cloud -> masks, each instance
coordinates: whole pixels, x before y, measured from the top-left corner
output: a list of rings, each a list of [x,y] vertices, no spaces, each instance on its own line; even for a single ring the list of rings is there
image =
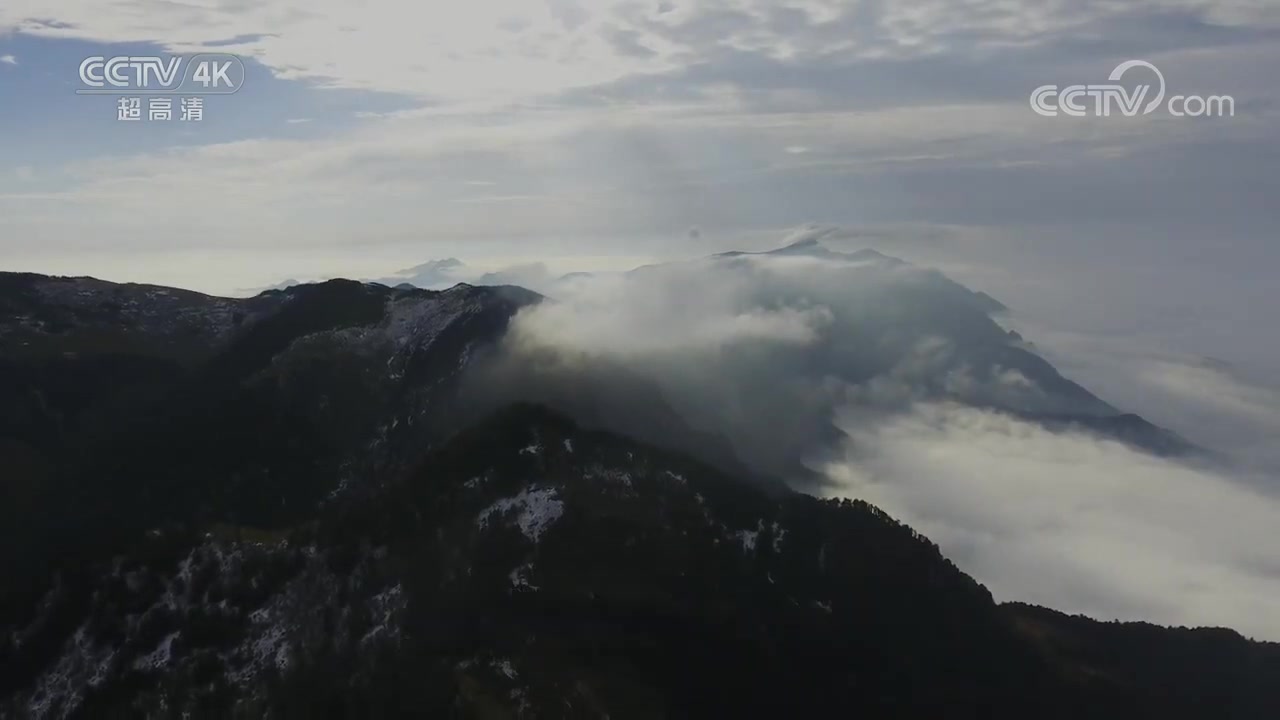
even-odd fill
[[[1071,368],[1103,393],[1197,443],[1224,453],[1239,471],[1242,480],[1252,482],[1260,491],[1280,496],[1280,450],[1273,440],[1280,435],[1280,389],[1269,369],[1247,374],[1228,361],[1167,350],[1155,341],[1160,335],[1154,328],[1121,337],[1101,333],[1050,331],[1038,325],[1030,325],[1029,333],[1042,340],[1049,357]],[[1245,357],[1261,368],[1268,368],[1274,360],[1259,351]],[[1241,354],[1234,346],[1213,348],[1213,352]]]
[[[576,278],[555,288],[555,301],[522,312],[513,328],[515,342],[545,343],[572,353],[591,353],[630,358],[686,352],[715,351],[749,340],[800,346],[817,340],[817,330],[830,321],[829,312],[822,306],[768,307],[754,299],[751,279],[718,273],[713,267],[697,264],[645,272]]]
[[[0,64],[18,65],[17,60],[14,55],[10,54],[0,55]]]
[[[817,296],[792,298],[776,286],[790,287],[800,276],[815,284],[831,284],[813,258],[773,258],[771,263],[747,257],[647,266],[627,272],[564,276],[541,288],[549,300],[518,312],[507,334],[501,355],[475,378],[491,406],[515,400],[542,401],[569,411],[582,410],[604,427],[682,449],[714,461],[737,455],[757,473],[799,468],[797,455],[821,443],[828,422],[830,397],[821,374],[821,361],[812,362],[816,373],[801,370],[808,352],[821,354],[835,331],[833,311]]]
[[[1141,454],[1121,444],[1079,434],[1055,433],[997,412],[956,405],[922,403],[905,412],[868,424],[857,412],[841,415],[838,423],[851,437],[844,456],[824,468],[834,484],[827,494],[865,498],[930,537],[963,569],[990,587],[998,600],[1031,602],[1104,619],[1143,620],[1172,625],[1222,625],[1262,639],[1280,640],[1280,564],[1274,556],[1274,529],[1280,521],[1280,499],[1258,493],[1230,475]]]
[[[1280,393],[1274,389],[1250,384],[1233,377],[1229,366],[1206,360],[1191,364],[1163,360],[1155,363],[1142,376],[1146,383],[1191,403],[1219,413],[1255,423],[1280,436]]]
[[[241,53],[274,70],[279,77],[306,79],[325,86],[386,91],[439,100],[541,96],[700,66],[722,68],[772,62],[810,70],[820,63],[837,68],[856,62],[991,54],[1006,50],[1034,50],[1080,36],[1106,36],[1108,48],[1127,43],[1130,53],[1141,52],[1149,42],[1151,25],[1172,33],[1180,28],[1259,31],[1280,26],[1280,12],[1268,4],[1238,0],[1153,0],[1121,4],[1096,0],[1068,4],[1010,3],[995,0],[967,3],[893,1],[867,4],[835,0],[808,0],[781,8],[772,0],[690,0],[661,4],[613,0],[522,3],[511,0],[475,0],[462,9],[440,5],[355,7],[339,0],[274,0],[259,3],[185,4],[159,5],[143,0],[118,0],[109,14],[86,0],[59,3],[56,22],[36,20],[50,13],[40,0],[9,0],[0,11],[0,28],[44,38],[73,38],[106,42],[154,41],[181,53],[211,50]]]
[[[49,15],[39,3],[17,0],[0,9],[0,27],[35,36],[121,42],[152,41],[179,52],[212,51],[239,53],[271,67],[279,77],[309,80],[325,86],[385,91],[427,97],[459,99],[545,92],[606,81],[661,62],[661,58],[644,58],[621,51],[605,33],[620,3],[589,4],[580,9],[581,22],[566,24],[566,15],[548,6],[497,0],[480,0],[460,9],[434,5],[352,7],[336,0],[196,5],[156,5],[150,2],[123,0],[110,15],[96,12],[92,2],[70,2],[59,9],[57,24],[30,20]]]

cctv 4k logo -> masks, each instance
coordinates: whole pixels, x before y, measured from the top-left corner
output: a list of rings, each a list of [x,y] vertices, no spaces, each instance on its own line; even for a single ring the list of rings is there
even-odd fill
[[[101,56],[88,57],[78,66],[81,85],[76,92],[80,94],[114,94],[139,95],[188,94],[192,95],[233,94],[243,86],[246,68],[236,55],[205,53],[186,58],[182,56],[119,56],[108,58]]]

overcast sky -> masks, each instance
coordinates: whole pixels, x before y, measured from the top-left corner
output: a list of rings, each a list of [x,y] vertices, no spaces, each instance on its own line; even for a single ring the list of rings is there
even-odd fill
[[[934,228],[961,227],[962,235],[1010,238],[1015,252],[1096,263],[1174,258],[1215,271],[1254,273],[1275,257],[1277,111],[1280,5],[1262,0],[1110,2],[862,2],[746,0],[480,0],[464,3],[293,1],[7,0],[0,7],[0,247],[6,267],[168,282],[223,292],[299,276],[371,274],[448,255],[495,264],[538,258],[577,268],[779,241],[783,229],[807,222],[863,226],[911,223],[923,238],[944,238]],[[229,51],[247,59],[249,74],[242,93],[209,99],[201,122],[118,122],[114,98],[75,95],[83,57]],[[1143,117],[1041,117],[1030,110],[1029,93],[1040,84],[1101,83],[1121,60],[1145,58],[1160,68],[1172,94],[1232,94],[1234,118],[1174,118],[1164,108]]]
[[[0,3],[0,269],[79,274],[237,294],[289,278],[380,277],[433,260],[459,258],[475,273],[516,266],[545,275],[776,246],[808,223],[841,249],[869,246],[941,270],[1013,308],[1006,318],[1060,368],[1107,400],[1220,449],[1271,479],[1280,462],[1273,440],[1280,431],[1280,322],[1276,321],[1280,204],[1280,3],[1264,0],[854,1],[806,0],[475,0],[455,2],[316,0],[5,0]],[[244,59],[247,77],[240,93],[207,97],[201,121],[118,121],[113,97],[76,95],[84,57],[227,51]],[[1028,102],[1037,86],[1104,83],[1114,67],[1133,58],[1154,64],[1172,95],[1231,95],[1233,117],[1175,117],[1163,106],[1139,117],[1043,117]],[[984,580],[1015,568],[952,546]],[[987,432],[964,462],[1005,455],[1000,433]],[[928,513],[890,493],[878,499],[930,529]],[[1252,502],[1224,492],[1217,511],[1242,513]],[[1127,88],[1157,80],[1140,67],[1123,78]],[[887,438],[883,446],[917,459],[914,446]],[[1280,492],[1266,479],[1248,491]],[[1163,474],[1139,464],[1138,479]]]
[[[1280,339],[1273,313],[1280,188],[1280,4],[1263,0],[864,2],[817,0],[477,0],[465,3],[233,0],[5,0],[0,15],[0,267],[165,283],[225,294],[290,278],[378,277],[435,259],[455,257],[484,270],[541,261],[554,272],[627,267],[651,260],[775,246],[797,225],[819,223],[843,228],[850,241],[941,268],[1057,332],[1141,333],[1168,350],[1225,360],[1261,376],[1280,367]],[[75,95],[83,57],[201,52],[235,52],[248,66],[243,90],[209,98],[201,122],[118,121],[114,97]],[[1169,95],[1232,95],[1234,117],[1173,117],[1165,107],[1137,117],[1043,117],[1032,111],[1028,96],[1037,86],[1103,83],[1117,63],[1142,58],[1160,68]],[[1154,82],[1141,67],[1123,78],[1126,85]]]

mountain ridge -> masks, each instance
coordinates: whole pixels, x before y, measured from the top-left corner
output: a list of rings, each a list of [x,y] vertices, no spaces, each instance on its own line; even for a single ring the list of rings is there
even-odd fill
[[[1247,642],[1233,631],[1183,633],[1135,624],[1096,623],[1022,605],[1001,605],[919,534],[860,501],[820,501],[775,482],[701,431],[642,374],[631,378],[603,365],[530,404],[505,391],[479,399],[473,379],[529,356],[509,354],[503,343],[518,315],[557,301],[521,288],[459,285],[445,291],[410,290],[341,279],[233,300],[150,286],[0,273],[0,460],[9,470],[1,483],[0,710],[18,717],[214,714],[312,716],[330,706],[357,717],[442,712],[448,707],[550,716],[605,716],[674,716],[849,706],[886,716],[1076,717],[1082,712],[1196,717],[1219,708],[1261,718],[1277,705],[1267,688],[1280,677],[1280,645]],[[927,276],[899,299],[909,304],[958,291]],[[617,420],[639,397],[645,410],[630,426]],[[1136,416],[1121,415],[1122,430],[1147,433]],[[981,324],[983,336],[1004,343],[1004,332]],[[984,310],[972,304],[959,316],[972,321]],[[1068,426],[1079,417],[1046,418]]]

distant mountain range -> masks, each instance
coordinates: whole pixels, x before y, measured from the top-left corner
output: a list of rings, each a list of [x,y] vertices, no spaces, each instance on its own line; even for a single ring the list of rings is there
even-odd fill
[[[701,293],[716,282],[734,291],[715,296],[813,320],[802,342],[768,344],[751,336],[689,371],[585,351],[572,365],[542,362],[544,347],[513,355],[509,340],[527,314],[572,302],[571,277],[560,293],[461,284],[441,292],[336,279],[232,299],[154,286],[0,272],[0,712],[0,717],[672,717],[868,715],[874,717],[1276,717],[1280,709],[1280,645],[1248,641],[1231,631],[1098,622],[1027,605],[999,604],[925,538],[864,501],[820,501],[793,489],[814,443],[839,433],[829,420],[836,400],[880,405],[941,398],[1113,438],[1155,453],[1197,452],[1173,434],[1118,410],[1066,378],[990,317],[1003,306],[936,273],[869,251],[842,254],[812,242],[766,253],[733,253],[635,270],[621,282]],[[784,367],[797,384],[771,388],[753,386],[760,366]],[[801,405],[793,396],[834,377],[846,391]],[[733,400],[732,415],[706,398]]]

